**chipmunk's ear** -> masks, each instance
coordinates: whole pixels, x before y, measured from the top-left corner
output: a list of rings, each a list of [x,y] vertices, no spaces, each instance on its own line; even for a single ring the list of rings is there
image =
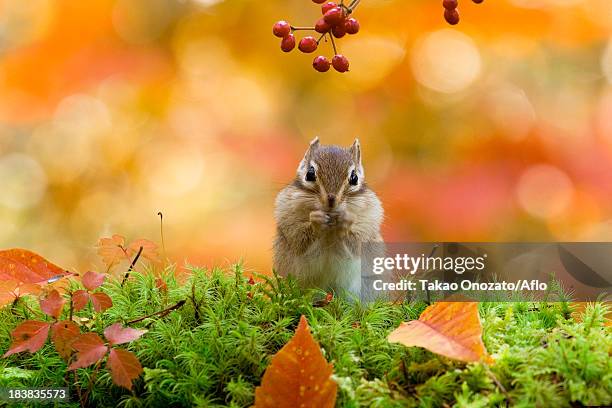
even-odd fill
[[[310,166],[310,162],[312,159],[314,155],[320,144],[319,139],[318,137],[315,137],[310,143],[309,147],[304,156],[298,167],[298,173],[300,173],[300,171],[307,171],[307,170]]]
[[[361,150],[359,140],[356,138],[350,149],[353,159],[356,165],[359,166],[361,165]]]

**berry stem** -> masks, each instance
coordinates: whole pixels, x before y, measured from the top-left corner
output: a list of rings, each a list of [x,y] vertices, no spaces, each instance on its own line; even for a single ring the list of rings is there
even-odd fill
[[[356,8],[359,4],[361,0],[353,0],[349,6],[348,7],[349,11],[352,13]]]
[[[317,46],[323,38],[328,34],[326,33],[325,33],[321,34],[321,35],[317,41]]]
[[[334,55],[337,55],[338,54],[335,43],[334,38],[334,36],[332,35],[328,36],[330,37],[332,46],[334,51]]]
[[[313,31],[316,29],[313,27],[301,27],[291,26],[291,30],[293,31],[302,30],[308,30]]]

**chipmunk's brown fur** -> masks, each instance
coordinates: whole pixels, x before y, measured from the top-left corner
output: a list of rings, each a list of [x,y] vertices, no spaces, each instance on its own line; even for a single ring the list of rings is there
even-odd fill
[[[349,148],[334,146],[321,146],[317,137],[311,143],[299,166],[295,180],[277,195],[275,215],[277,223],[277,234],[274,244],[274,268],[281,276],[294,275],[303,286],[339,291],[346,290],[361,296],[361,257],[373,255],[364,253],[364,243],[381,242],[380,227],[383,216],[383,209],[375,193],[365,184],[360,147],[358,140]],[[308,180],[308,171],[314,174],[314,179]]]

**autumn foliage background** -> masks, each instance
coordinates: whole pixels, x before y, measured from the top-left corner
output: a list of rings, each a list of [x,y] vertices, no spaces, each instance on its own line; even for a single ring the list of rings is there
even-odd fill
[[[608,240],[612,238],[612,5],[609,0],[493,0],[477,6],[466,0],[461,1],[462,22],[451,30],[444,21],[439,0],[363,0],[356,13],[363,26],[359,36],[343,38],[339,47],[351,60],[350,74],[320,74],[311,69],[311,56],[281,53],[271,31],[272,22],[283,18],[298,24],[311,22],[319,11],[310,1],[164,0],[3,0],[0,11],[0,248],[26,247],[65,267],[86,270],[96,264],[95,244],[99,237],[120,233],[131,239],[143,237],[159,240],[157,211],[164,211],[167,255],[202,265],[224,264],[244,257],[247,268],[269,272],[274,224],[272,216],[274,194],[291,178],[308,141],[318,134],[324,143],[346,144],[360,136],[364,151],[368,181],[380,195],[388,214],[383,233],[388,241],[427,240]]]

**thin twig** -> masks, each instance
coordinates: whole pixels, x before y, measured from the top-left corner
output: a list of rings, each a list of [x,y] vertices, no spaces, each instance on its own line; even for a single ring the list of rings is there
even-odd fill
[[[161,211],[157,213],[160,218],[160,232],[162,245],[162,249],[164,254],[164,258],[168,259],[167,258],[167,256],[164,238],[163,225],[163,214]]]
[[[123,287],[129,276],[129,275],[133,270],[137,262],[143,251],[143,246],[140,246],[139,250],[132,262],[122,281],[121,286]]]
[[[181,308],[186,302],[186,300],[181,300],[174,305],[163,310],[135,319],[128,322],[127,323],[128,325],[140,322],[148,318],[150,318],[156,316],[163,317],[167,315],[172,311]]]

